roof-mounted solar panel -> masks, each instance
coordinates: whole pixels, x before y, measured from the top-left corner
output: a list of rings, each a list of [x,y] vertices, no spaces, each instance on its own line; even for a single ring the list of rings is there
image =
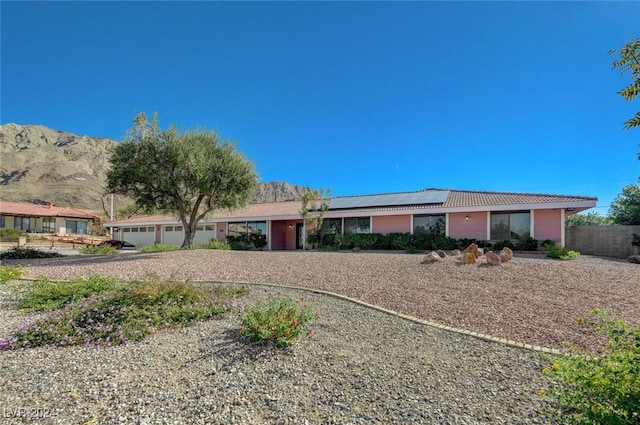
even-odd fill
[[[445,202],[449,194],[449,191],[423,191],[419,192],[412,192],[355,196],[341,197],[331,198],[329,206],[329,210],[393,206],[427,205],[428,204],[441,204]]]

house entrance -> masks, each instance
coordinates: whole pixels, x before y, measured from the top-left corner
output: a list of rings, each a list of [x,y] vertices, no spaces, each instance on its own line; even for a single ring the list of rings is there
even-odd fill
[[[304,245],[304,224],[302,223],[296,223],[296,249],[303,249]]]

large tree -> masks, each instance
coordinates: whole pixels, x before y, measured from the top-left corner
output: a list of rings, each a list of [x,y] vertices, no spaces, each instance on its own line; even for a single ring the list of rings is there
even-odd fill
[[[640,185],[631,184],[622,188],[622,193],[615,198],[610,207],[609,215],[615,224],[624,225],[640,225]]]
[[[156,114],[150,122],[144,113],[138,113],[134,120],[134,126],[117,146],[111,158],[111,169],[106,177],[109,192],[126,195],[133,199],[139,208],[147,210],[155,209],[175,213],[183,224],[184,232],[183,248],[192,248],[198,223],[210,212],[221,209],[235,209],[245,206],[255,194],[257,179],[253,164],[237,151],[235,144],[221,140],[213,130],[198,129],[181,132],[174,128],[160,130]]]
[[[629,74],[632,80],[631,84],[624,88],[617,93],[630,102],[640,95],[640,39],[631,39],[631,41],[623,46],[618,50],[611,50],[610,54],[617,54],[618,58],[613,63],[613,69],[619,69],[622,74]],[[640,110],[635,116],[624,123],[624,128],[627,129],[640,126]]]

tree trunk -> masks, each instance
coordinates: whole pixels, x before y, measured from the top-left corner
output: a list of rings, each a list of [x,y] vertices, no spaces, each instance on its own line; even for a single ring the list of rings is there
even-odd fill
[[[196,231],[196,228],[197,222],[191,222],[186,225],[182,226],[184,227],[184,239],[182,244],[182,248],[186,249],[190,249],[193,248],[193,243]]]

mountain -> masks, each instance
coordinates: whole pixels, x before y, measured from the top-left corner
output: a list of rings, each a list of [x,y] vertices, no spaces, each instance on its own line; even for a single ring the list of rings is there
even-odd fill
[[[110,155],[117,142],[111,139],[76,135],[65,131],[51,129],[40,125],[21,125],[10,123],[0,126],[0,199],[7,201],[36,203],[43,204],[52,203],[56,205],[85,209],[103,210],[103,203],[108,204],[108,199],[104,194],[106,175],[110,166]],[[311,188],[289,184],[285,182],[260,183],[253,202],[267,202],[298,199]]]

